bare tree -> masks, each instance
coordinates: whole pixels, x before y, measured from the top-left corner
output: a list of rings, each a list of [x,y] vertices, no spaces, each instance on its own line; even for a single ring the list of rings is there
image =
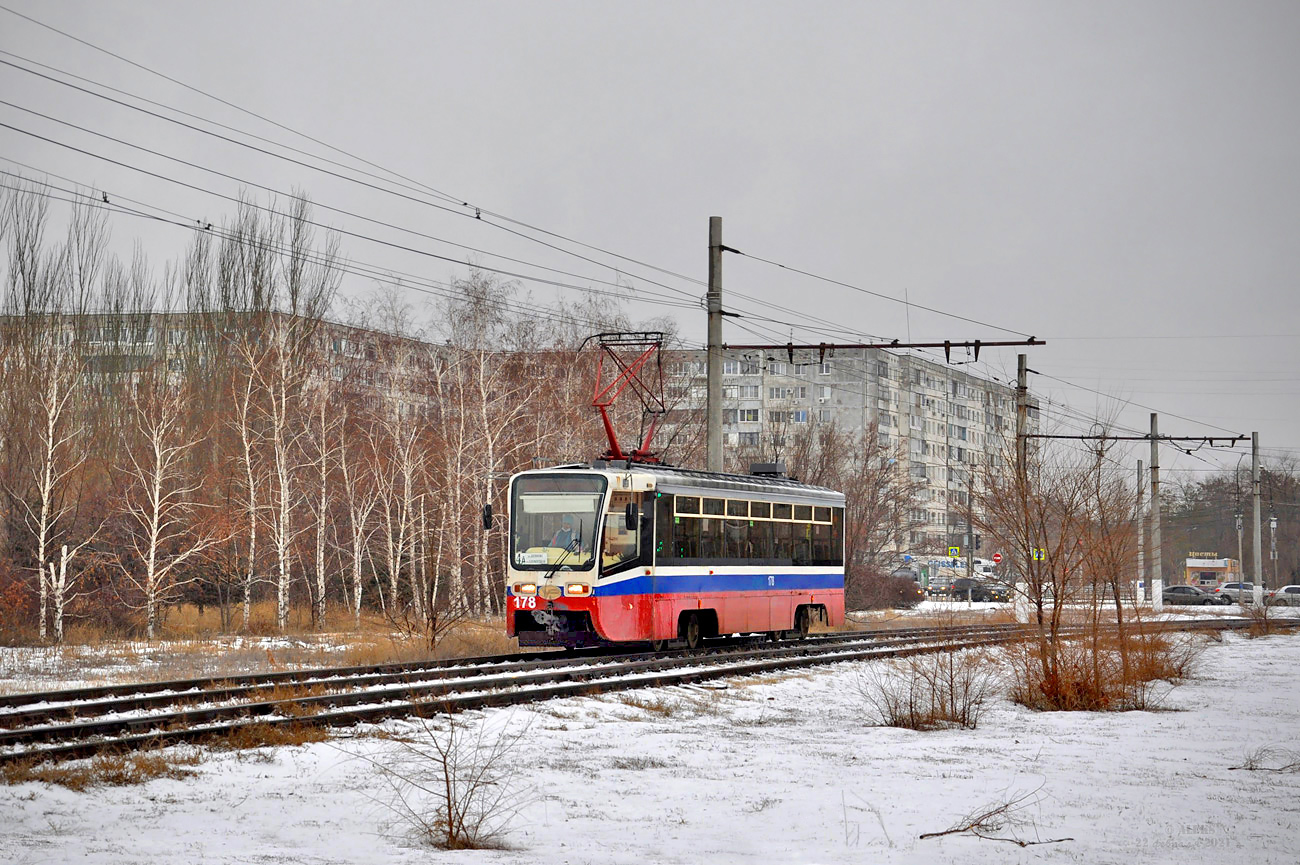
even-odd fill
[[[126,576],[137,584],[144,596],[147,638],[156,637],[159,608],[176,588],[197,578],[177,579],[184,563],[199,556],[226,539],[203,524],[198,516],[201,481],[187,470],[187,460],[200,437],[187,437],[182,420],[185,406],[182,391],[168,380],[165,370],[153,369],[138,384],[131,401],[134,417],[135,446],[126,448],[126,463],[121,467],[130,479],[124,507],[130,524],[130,541],[135,563],[120,563]]]

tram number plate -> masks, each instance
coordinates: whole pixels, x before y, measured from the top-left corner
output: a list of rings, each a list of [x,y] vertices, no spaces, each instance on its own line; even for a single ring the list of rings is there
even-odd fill
[[[512,597],[514,609],[518,610],[533,609],[537,609],[537,597],[534,595],[517,595]]]

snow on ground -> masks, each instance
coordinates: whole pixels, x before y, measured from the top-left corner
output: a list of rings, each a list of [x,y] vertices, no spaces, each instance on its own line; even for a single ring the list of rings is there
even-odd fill
[[[1232,770],[1248,753],[1300,731],[1300,639],[1284,635],[1252,640],[1232,635],[1206,649],[1197,678],[1170,691],[1164,712],[1037,714],[998,700],[975,731],[914,732],[865,726],[856,683],[865,665],[847,664],[791,675],[734,680],[728,688],[664,688],[465,715],[469,722],[527,730],[511,756],[517,785],[531,798],[507,826],[507,850],[440,852],[418,847],[390,827],[384,782],[370,761],[389,762],[402,747],[394,741],[366,736],[291,748],[210,755],[192,778],[78,793],[34,783],[0,788],[0,861],[16,863],[416,863],[589,863],[872,862],[1295,863],[1300,842],[1300,775]],[[920,840],[919,834],[947,829],[963,815],[1027,793],[1016,836],[1029,840],[1069,837],[1075,840],[1029,847],[965,836]],[[420,734],[412,722],[389,722],[389,734]]]
[[[346,636],[328,634],[291,637],[275,636],[231,636],[200,640],[134,641],[108,641],[96,644],[10,647],[0,646],[0,693],[17,693],[127,682],[152,681],[222,675],[338,663],[336,656],[350,648]]]

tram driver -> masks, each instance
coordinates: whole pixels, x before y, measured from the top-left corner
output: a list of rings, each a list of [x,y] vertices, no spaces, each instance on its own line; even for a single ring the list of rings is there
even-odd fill
[[[557,548],[566,549],[573,545],[579,536],[575,529],[576,519],[572,514],[565,514],[562,519],[560,528],[555,532],[550,545]]]

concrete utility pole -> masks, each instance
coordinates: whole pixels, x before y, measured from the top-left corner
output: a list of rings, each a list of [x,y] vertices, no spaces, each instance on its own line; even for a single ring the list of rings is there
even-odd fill
[[[1145,481],[1143,461],[1137,460],[1137,492],[1136,515],[1137,566],[1138,584],[1136,588],[1136,600],[1139,605],[1144,602],[1146,580],[1144,558],[1145,522],[1143,509]]]
[[[1261,516],[1261,490],[1259,444],[1259,432],[1252,432],[1252,469],[1253,491],[1253,540],[1254,602],[1257,606],[1262,604],[1264,585],[1264,568],[1262,562]]]
[[[1151,429],[1151,527],[1152,580],[1151,593],[1153,610],[1159,612],[1163,607],[1162,551],[1161,522],[1159,488],[1159,459],[1158,414],[1153,412],[1150,416]]]
[[[1027,355],[1019,353],[1016,395],[1016,448],[1015,452],[1017,485],[1022,507],[1027,508],[1028,493],[1027,472],[1027,442],[1028,380]],[[1027,581],[1031,558],[1034,554],[1032,550],[1023,551],[1026,570],[1016,583],[1013,601],[1016,620],[1023,623],[1028,622],[1029,616],[1028,590]],[[1027,520],[1028,514],[1023,515]]]
[[[1016,445],[1017,475],[1022,485],[1027,479],[1027,414],[1028,408],[1027,385],[1027,354],[1018,354],[1018,373],[1016,395]]]
[[[709,247],[707,309],[708,316],[707,343],[707,396],[706,419],[707,437],[706,442],[707,470],[720,473],[723,469],[722,436],[722,300],[722,230],[721,217],[714,216],[709,219]]]

